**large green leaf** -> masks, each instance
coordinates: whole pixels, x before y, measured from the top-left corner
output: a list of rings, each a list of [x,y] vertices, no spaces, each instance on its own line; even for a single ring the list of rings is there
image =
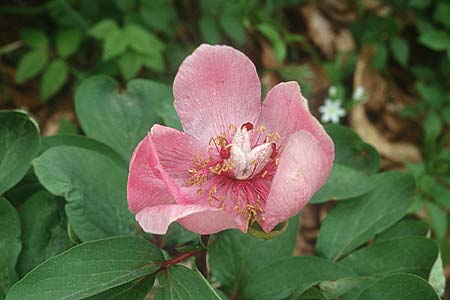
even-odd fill
[[[0,114],[0,195],[16,184],[26,173],[31,165],[31,161],[38,152],[40,140],[39,137],[39,130],[37,125],[25,112],[19,111],[1,111]]]
[[[134,80],[129,83],[126,91],[121,92],[117,83],[111,78],[104,76],[98,76],[86,79],[78,89],[75,96],[76,111],[82,127],[86,134],[91,137],[111,146],[115,150],[128,162],[135,147],[146,134],[153,124],[160,121],[157,110],[161,102],[165,101],[170,102],[173,97],[171,93],[170,88],[165,85],[156,82],[145,80]]]
[[[167,271],[158,273],[158,280],[161,286],[155,298],[157,300],[221,300],[221,299],[207,281],[200,273],[187,268],[183,266],[170,266]]]
[[[19,217],[14,207],[4,198],[0,198],[0,273],[0,299],[4,299],[9,288],[17,281],[18,277],[15,267],[21,248],[21,244],[20,240],[21,230]]]
[[[364,277],[382,277],[396,273],[412,273],[427,279],[430,273],[432,267],[438,256],[439,250],[435,241],[422,237],[408,237],[406,238],[390,240],[377,243],[357,251],[342,259],[339,264],[353,270],[357,274]]]
[[[148,241],[135,237],[115,237],[106,239],[88,242],[76,246],[61,254],[46,261],[24,277],[11,289],[6,299],[11,300],[73,300],[82,299],[121,285],[157,271],[163,258],[161,251]]]
[[[155,273],[143,277],[136,280],[116,287],[105,291],[96,295],[83,299],[85,300],[143,300],[152,288],[154,284],[155,278]]]
[[[270,240],[263,240],[255,238],[248,234],[244,234],[238,230],[227,230],[214,235],[213,239],[210,246],[209,259],[212,274],[229,293],[237,292],[243,288],[250,276],[256,273],[274,260],[279,258],[291,256],[295,246],[298,229],[298,216],[290,220],[290,223],[286,231],[279,236]]]
[[[33,162],[34,168],[37,176],[42,185],[53,194],[65,197],[68,202],[66,206],[66,212],[70,223],[79,238],[84,241],[113,236],[133,233],[136,226],[134,219],[127,207],[126,193],[127,171],[102,154],[89,150],[71,146],[58,146],[48,150]]]
[[[378,152],[370,145],[364,142],[354,131],[349,128],[339,125],[330,124],[330,125],[325,126],[327,132],[333,139],[335,146],[335,163],[348,166],[358,170],[366,172],[367,174],[371,174],[377,172],[380,166],[380,158]]]
[[[328,179],[324,186],[314,195],[310,201],[311,204],[316,204],[325,202],[329,200],[340,200],[354,198],[370,191],[374,186],[372,182],[371,177],[364,172],[356,170],[348,166],[335,163]]]
[[[40,152],[41,154],[53,147],[66,145],[67,146],[74,146],[89,150],[93,150],[106,156],[119,165],[127,169],[127,164],[121,156],[109,146],[96,140],[89,138],[85,136],[77,135],[57,135],[55,136],[46,136],[41,139],[41,143]]]
[[[318,257],[306,256],[300,257],[292,257],[275,261],[258,272],[254,273],[242,290],[242,299],[274,300],[289,299],[297,299],[308,289],[322,282],[347,278],[351,278],[356,275],[350,271],[327,260]]]
[[[361,300],[381,300],[379,299],[388,300],[439,300],[438,296],[431,285],[421,278],[417,276],[409,274],[396,274],[381,280],[363,292],[358,299]]]
[[[383,231],[391,226],[401,219],[406,213],[413,201],[413,194],[415,190],[415,182],[413,177],[408,174],[397,172],[386,172],[372,176],[373,184],[377,187],[368,193],[354,199],[339,203],[327,216],[321,227],[316,247],[317,252],[321,255],[331,260],[336,261],[372,238],[377,234]]]
[[[67,231],[66,217],[64,213],[63,203],[56,197],[46,191],[42,191],[35,194],[29,199],[25,203],[20,210],[20,217],[22,228],[22,239],[23,249],[20,255],[17,268],[20,276],[23,276],[35,267],[47,259],[56,255],[67,249],[73,245],[68,236]]]
[[[425,237],[429,230],[429,228],[426,222],[421,220],[407,219],[403,219],[377,236],[375,242],[378,242],[393,239],[406,237],[417,236]]]

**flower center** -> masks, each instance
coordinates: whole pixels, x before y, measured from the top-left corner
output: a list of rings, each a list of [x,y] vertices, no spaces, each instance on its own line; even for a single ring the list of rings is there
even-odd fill
[[[265,202],[269,192],[271,182],[275,174],[279,159],[279,149],[276,144],[279,138],[277,133],[266,133],[265,125],[255,126],[248,122],[238,128],[230,125],[228,133],[224,133],[211,139],[209,145],[209,158],[196,155],[193,161],[193,167],[188,170],[189,174],[185,181],[187,186],[195,187],[198,195],[206,194],[207,201],[212,206],[234,212],[243,216],[253,223],[264,210]]]
[[[242,128],[237,129],[230,145],[229,156],[226,161],[232,164],[231,172],[236,179],[244,180],[260,173],[267,164],[274,156],[273,154],[277,152],[275,143],[270,143],[266,142],[253,148],[251,147],[250,138],[250,133],[253,129],[253,125],[250,123],[246,123],[240,127]]]

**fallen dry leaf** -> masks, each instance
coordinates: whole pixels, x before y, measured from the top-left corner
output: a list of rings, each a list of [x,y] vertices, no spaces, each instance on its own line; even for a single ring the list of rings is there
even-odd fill
[[[347,28],[341,28],[334,26],[337,24],[332,24],[320,11],[316,5],[312,4],[301,6],[300,10],[308,30],[308,34],[312,41],[324,54],[327,58],[332,59],[337,52],[347,52],[353,50],[355,47],[355,43],[353,37]]]
[[[366,113],[366,106],[370,108],[371,102],[382,103],[388,98],[388,91],[379,74],[372,69],[370,64],[374,52],[374,48],[365,48],[362,51],[358,61],[354,77],[354,86],[363,86],[368,94],[368,98],[366,102],[355,106],[351,111],[349,115],[349,121],[352,128],[367,142],[373,145],[380,153],[384,157],[394,162],[400,163],[421,161],[422,157],[420,151],[414,144],[406,142],[394,142],[389,140],[384,133],[379,130],[369,119]]]

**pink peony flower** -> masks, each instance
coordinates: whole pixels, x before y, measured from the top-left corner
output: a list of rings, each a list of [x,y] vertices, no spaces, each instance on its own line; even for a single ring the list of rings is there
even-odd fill
[[[258,222],[265,232],[269,232],[278,224],[297,214],[314,194],[325,182],[330,172],[334,157],[334,144],[318,121],[312,116],[296,82],[280,83],[270,90],[261,106],[261,85],[254,65],[244,54],[228,46],[200,45],[181,65],[174,81],[173,89],[175,100],[174,104],[185,132],[155,124],[149,133],[136,148],[130,163],[128,183],[128,199],[129,209],[136,214],[136,219],[145,231],[157,234],[164,234],[172,222],[176,221],[186,228],[199,234],[209,234],[231,228],[237,228],[246,233],[249,223]]]

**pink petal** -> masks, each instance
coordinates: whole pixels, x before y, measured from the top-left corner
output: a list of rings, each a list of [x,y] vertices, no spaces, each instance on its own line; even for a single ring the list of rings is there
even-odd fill
[[[136,214],[136,219],[141,226],[146,232],[150,232],[156,234],[165,234],[169,226],[172,222],[179,221],[180,224],[193,232],[200,234],[211,234],[223,230],[231,228],[239,228],[239,224],[236,223],[231,215],[224,211],[209,207],[197,205],[175,205],[166,205],[150,207],[146,207]]]
[[[180,67],[174,81],[173,89],[175,100],[174,105],[183,126],[185,132],[195,137],[205,144],[213,137],[228,131],[229,125],[240,126],[244,123],[257,121],[261,107],[261,85],[255,67],[249,58],[239,51],[227,46],[214,46],[201,44],[192,54],[186,58]]]
[[[268,132],[277,132],[281,137],[280,144],[286,143],[290,135],[298,131],[303,130],[310,132],[319,142],[323,150],[327,154],[325,159],[331,163],[334,159],[334,144],[317,119],[309,112],[307,101],[302,95],[299,86],[297,82],[291,81],[292,82],[281,83],[272,88],[268,93],[264,102],[259,123],[265,125]]]
[[[266,204],[265,212],[260,223],[263,229],[267,232],[271,231],[276,225],[284,221],[297,214],[306,204],[315,192],[324,184],[328,177],[332,166],[332,161],[328,158],[329,154],[324,150],[320,142],[309,131],[300,131],[291,135],[283,152],[278,166]]]
[[[162,180],[155,176],[150,166],[149,159],[150,144],[151,142],[149,137],[145,137],[136,148],[130,161],[127,189],[127,193],[128,203],[130,211],[136,213],[144,207],[165,204],[173,202],[173,198],[167,190]]]
[[[223,230],[230,229],[240,229],[243,233],[247,232],[248,220],[240,216],[233,216],[227,212],[222,210],[211,210],[203,212],[197,213],[185,217],[179,220],[179,222],[182,226],[191,231],[200,234],[211,234],[216,233]]]
[[[154,170],[155,174],[159,174],[166,187],[173,196],[178,204],[185,203],[193,197],[197,198],[196,192],[198,188],[191,187],[187,187],[185,182],[189,176],[189,171],[194,165],[193,161],[196,156],[208,158],[210,156],[205,154],[206,148],[200,145],[196,139],[185,133],[172,128],[154,124],[149,135],[150,143],[152,147],[151,156],[151,165]]]

